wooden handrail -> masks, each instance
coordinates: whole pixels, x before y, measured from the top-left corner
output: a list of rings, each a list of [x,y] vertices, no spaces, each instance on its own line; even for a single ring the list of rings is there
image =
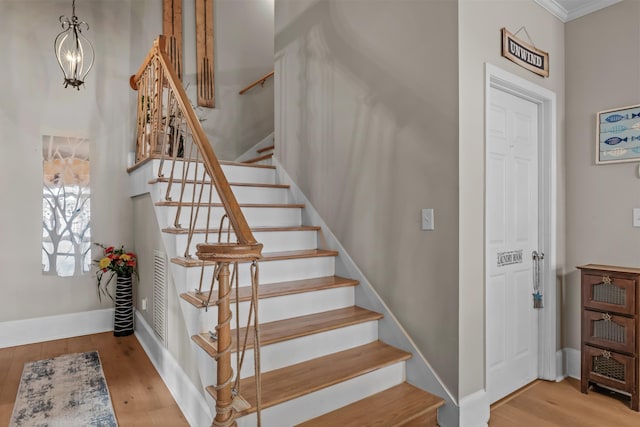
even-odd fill
[[[240,397],[232,392],[233,371],[231,362],[230,301],[229,297],[231,288],[230,270],[232,266],[237,287],[239,262],[250,262],[252,294],[251,315],[254,319],[255,331],[254,360],[257,378],[260,374],[259,364],[258,309],[258,270],[257,261],[262,258],[261,252],[263,245],[256,241],[235,197],[220,164],[180,81],[171,53],[179,53],[174,47],[167,53],[167,37],[159,36],[137,73],[130,78],[130,86],[138,92],[137,119],[136,161],[141,163],[151,159],[159,159],[158,177],[165,177],[165,161],[170,162],[165,201],[180,198],[175,203],[174,227],[182,228],[180,223],[188,216],[188,234],[184,258],[191,258],[190,250],[194,230],[205,222],[205,241],[196,245],[197,249],[196,256],[203,262],[212,261],[216,264],[210,285],[207,307],[214,288],[214,282],[218,281],[218,322],[215,326],[218,353],[215,357],[217,364],[217,385],[216,414],[212,426],[227,426],[236,425],[234,419]],[[212,217],[219,216],[218,243],[210,243],[209,234]],[[220,242],[224,222],[227,217],[237,243],[230,243],[230,230],[225,244]],[[218,212],[212,213],[215,208],[212,200],[214,186],[224,210],[224,214]],[[203,296],[203,274],[202,274],[196,293]],[[178,186],[179,195],[171,191],[174,183]],[[183,216],[182,208],[188,214]],[[259,380],[255,384],[259,390]]]
[[[189,101],[182,84],[176,84],[179,80],[176,72],[171,64],[170,60],[160,48],[158,56],[165,72],[169,77],[167,79],[170,86],[174,92],[178,95],[176,99],[184,113],[187,123],[191,130],[193,138],[201,152],[205,168],[211,177],[217,190],[234,230],[239,243],[246,245],[252,245],[257,243],[232,191],[230,186],[210,143]]]
[[[234,230],[238,242],[244,245],[253,245],[257,243],[251,231],[223,172],[219,162],[205,133],[191,105],[184,89],[170,60],[164,51],[166,44],[166,36],[161,35],[154,41],[154,46],[145,59],[137,74],[131,77],[130,82],[132,88],[137,89],[137,83],[144,72],[155,56],[162,66],[166,82],[176,95],[176,99],[190,129],[194,141],[200,150],[205,169],[212,179]]]
[[[269,78],[273,76],[274,76],[274,71],[271,71],[259,79],[255,81],[240,91],[239,94],[241,95],[259,84],[264,85],[265,81]]]

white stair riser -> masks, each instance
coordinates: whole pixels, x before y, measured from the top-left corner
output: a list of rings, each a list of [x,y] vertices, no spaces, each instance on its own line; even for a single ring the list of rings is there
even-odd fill
[[[301,208],[259,207],[241,207],[242,211],[250,227],[276,227],[301,226]],[[205,228],[207,224],[207,208],[194,209],[190,206],[182,206],[178,223],[184,228],[188,228],[191,222],[192,210],[195,217],[195,211],[198,211],[195,221],[196,228]],[[161,227],[175,227],[174,223],[177,212],[177,206],[156,206],[158,221]],[[209,225],[210,229],[218,230],[220,220],[225,213],[223,207],[213,207],[210,214]]]
[[[267,261],[263,261],[259,263],[259,283],[264,284],[307,279],[318,277],[332,276],[334,273],[335,257],[312,257],[310,258],[301,258]],[[179,292],[190,292],[199,287],[201,275],[201,267],[183,267],[177,266],[180,270],[184,270],[176,276],[176,286]],[[246,286],[250,285],[250,266],[247,262],[239,265],[239,282],[240,286]],[[205,268],[202,290],[208,290],[210,286],[214,268],[211,264]]]
[[[354,325],[269,345],[263,345],[260,352],[261,372],[266,372],[327,355],[332,353],[349,349],[360,345],[364,345],[377,340],[377,320],[362,324]],[[216,383],[216,361],[207,353],[198,347],[198,362],[203,384],[212,385]],[[253,349],[248,349],[245,356],[241,373],[241,379],[254,375],[254,354]],[[233,371],[237,373],[236,353],[234,352],[231,357]]]
[[[332,310],[353,306],[355,293],[352,287],[343,287],[281,296],[259,300],[259,316],[260,324]],[[213,306],[207,310],[199,309],[200,317],[199,332],[205,332],[213,329],[218,322],[217,307]],[[240,327],[246,326],[249,313],[250,301],[240,302]],[[232,302],[231,311],[233,316],[232,325],[235,329],[236,315],[236,305]]]
[[[269,168],[252,167],[237,165],[232,165],[222,164],[222,169],[226,177],[228,182],[251,183],[274,184],[276,180],[276,176],[275,169]],[[188,168],[186,179],[191,180],[196,179],[197,172],[197,179],[201,180],[203,175],[203,167],[200,163],[196,169],[194,162]],[[177,160],[173,173],[174,179],[183,179],[183,162]],[[171,175],[171,161],[165,161],[163,166],[162,175],[168,179]],[[153,170],[154,176],[158,175],[160,160],[154,160]]]
[[[394,364],[300,397],[266,409],[262,411],[262,427],[289,427],[349,404],[404,382],[404,361]],[[255,413],[237,419],[238,427],[256,427],[257,421]]]
[[[260,204],[284,204],[288,203],[288,194],[286,188],[268,187],[236,186],[231,186],[232,190],[239,204],[247,203]],[[154,194],[152,199],[165,201],[166,200],[179,201],[182,189],[180,183],[172,183],[168,200],[166,197],[169,184],[165,182],[161,182],[153,185]],[[185,187],[182,198],[183,201],[190,201],[194,199],[194,185],[195,187],[195,200],[199,200],[200,196],[200,185],[196,185],[188,183]],[[211,186],[206,185],[202,192],[202,200],[208,202]],[[211,201],[214,203],[220,203],[220,199],[217,192],[214,188]]]
[[[307,336],[262,347],[260,354],[262,372],[266,372],[309,360],[370,343],[378,340],[378,321],[371,321],[365,323],[354,325]],[[247,350],[241,374],[242,379],[254,375],[253,350]]]
[[[295,231],[272,231],[266,232],[254,231],[253,234],[256,240],[263,244],[263,253],[273,252],[303,250],[308,250],[317,248],[317,230],[297,230]],[[175,235],[175,243],[176,253],[183,255],[187,244],[188,236],[184,234]],[[196,245],[204,242],[205,237],[205,233],[198,233],[193,235],[191,243],[191,249],[190,253],[195,253]],[[217,232],[209,234],[209,241],[215,243],[218,239]],[[234,242],[236,241],[235,235],[232,231],[229,241]],[[225,231],[222,237],[222,242],[227,242],[227,236]]]

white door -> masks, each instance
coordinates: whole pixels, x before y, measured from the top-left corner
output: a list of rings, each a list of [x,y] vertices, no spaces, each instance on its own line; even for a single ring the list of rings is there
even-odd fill
[[[536,379],[538,375],[538,315],[533,305],[532,251],[538,251],[538,196],[539,119],[537,104],[517,96],[492,87],[487,121],[486,188],[486,300],[487,390],[491,404]]]

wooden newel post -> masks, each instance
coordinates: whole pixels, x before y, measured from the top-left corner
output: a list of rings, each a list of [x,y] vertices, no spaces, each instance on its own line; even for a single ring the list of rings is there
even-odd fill
[[[233,399],[232,392],[232,386],[233,374],[231,364],[231,353],[229,349],[231,345],[231,334],[230,325],[231,315],[229,295],[230,289],[230,275],[228,262],[221,262],[218,278],[219,287],[217,309],[218,307],[218,322],[219,328],[217,328],[219,357],[217,361],[217,383],[216,416],[212,426],[229,426],[233,427],[238,426],[236,422],[229,423],[232,417],[232,403]]]
[[[198,258],[204,261],[214,261],[219,264],[218,278],[218,299],[217,303],[218,319],[216,328],[217,340],[217,383],[216,414],[211,427],[236,427],[237,424],[234,419],[235,415],[232,410],[233,398],[232,392],[233,380],[233,371],[231,365],[231,324],[230,295],[231,288],[229,267],[230,263],[255,261],[261,258],[262,244],[258,243],[244,244],[219,243],[215,244],[198,244],[196,254]]]

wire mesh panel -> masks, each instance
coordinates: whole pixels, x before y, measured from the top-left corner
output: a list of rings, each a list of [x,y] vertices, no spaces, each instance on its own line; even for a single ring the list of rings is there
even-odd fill
[[[592,357],[592,370],[600,375],[620,381],[624,382],[626,379],[626,368],[624,364],[619,362],[613,358],[605,351],[602,355],[598,356]]]
[[[610,282],[604,282],[594,286],[593,293],[593,300],[599,302],[616,305],[625,306],[626,304],[626,290],[623,288],[621,288]]]
[[[593,327],[593,337],[596,338],[614,342],[621,344],[626,344],[626,331],[624,327],[614,322],[610,319],[602,319],[594,322]]]

